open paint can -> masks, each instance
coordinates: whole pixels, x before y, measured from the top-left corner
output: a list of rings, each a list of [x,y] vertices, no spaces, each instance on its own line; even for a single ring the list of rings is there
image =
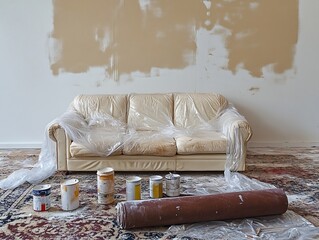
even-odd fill
[[[109,204],[114,202],[114,169],[110,167],[108,167],[97,171],[97,186],[98,200],[98,204]]]
[[[163,195],[163,177],[158,175],[152,175],[154,176],[150,176],[149,181],[150,197],[153,198],[161,198]]]
[[[70,179],[61,183],[61,197],[62,209],[66,211],[74,210],[75,209],[79,207],[79,180],[77,179]]]
[[[50,196],[51,194],[51,185],[47,184],[43,184],[45,185],[38,185],[34,187],[32,191],[33,199],[33,207],[34,211],[47,211],[51,206]]]
[[[129,177],[126,181],[126,200],[141,200],[141,178],[137,176],[132,176],[134,177]]]
[[[166,189],[166,195],[171,197],[175,197],[180,195],[180,175],[178,174],[168,173],[170,174],[165,175]]]

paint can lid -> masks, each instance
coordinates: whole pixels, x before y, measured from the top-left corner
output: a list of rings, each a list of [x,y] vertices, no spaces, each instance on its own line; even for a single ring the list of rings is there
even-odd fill
[[[141,181],[141,178],[137,176],[131,176],[133,177],[128,177],[126,181],[127,182],[132,182],[133,183]]]
[[[68,186],[77,184],[78,182],[79,184],[79,180],[77,179],[70,179],[66,180],[60,184]]]
[[[152,177],[151,175],[149,179],[152,181],[159,181],[163,179],[163,177],[159,175],[152,175]]]
[[[181,178],[180,177],[180,175],[178,174],[168,173],[170,174],[165,175],[165,178],[168,180],[173,180]]]
[[[50,194],[51,192],[51,185],[49,184],[45,184],[41,185],[36,185],[32,190],[32,194],[35,196],[46,196]]]
[[[114,169],[110,167],[106,167],[106,168],[101,169],[97,171],[97,175],[107,175],[114,172]]]

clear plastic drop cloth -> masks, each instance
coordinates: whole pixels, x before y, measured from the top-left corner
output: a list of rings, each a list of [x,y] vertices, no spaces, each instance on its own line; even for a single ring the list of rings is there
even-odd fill
[[[126,134],[126,125],[106,114],[97,114],[87,122],[82,115],[71,108],[58,118],[49,123],[46,128],[45,134],[38,161],[31,169],[27,168],[20,169],[12,173],[6,178],[0,181],[0,188],[5,189],[13,189],[26,182],[33,184],[37,184],[50,177],[55,173],[57,168],[56,163],[56,149],[55,142],[49,137],[50,128],[55,125],[59,128],[63,128],[67,135],[73,141],[86,147],[89,151],[101,156],[107,156],[122,148],[124,141],[128,141],[133,135]],[[104,141],[107,139],[111,139],[113,141]]]
[[[74,145],[85,148],[87,152],[100,156],[107,156],[124,152],[128,155],[153,153],[153,155],[171,156],[175,154],[174,139],[184,136],[200,137],[212,131],[221,132],[227,140],[226,161],[224,174],[226,183],[213,187],[217,192],[262,189],[274,187],[246,177],[236,171],[245,160],[245,145],[251,134],[246,119],[238,113],[237,109],[230,104],[226,105],[224,101],[221,107],[217,108],[213,114],[207,115],[207,109],[199,108],[193,97],[190,95],[185,98],[192,114],[187,123],[181,122],[181,126],[174,126],[172,111],[158,111],[155,107],[145,111],[145,107],[149,103],[139,96],[134,96],[133,101],[129,109],[129,124],[124,122],[126,110],[120,109],[117,118],[105,111],[105,106],[110,103],[105,103],[105,97],[80,96],[76,98],[67,111],[58,118],[48,124],[38,162],[32,169],[21,169],[14,172],[5,179],[0,181],[0,188],[14,188],[25,182],[36,184],[51,176],[56,170],[56,155],[55,142],[50,139],[49,133],[54,127],[63,129]],[[153,106],[171,105],[169,95],[156,95],[153,100],[146,99],[153,102]],[[115,103],[114,108],[121,108],[124,100],[111,99]],[[190,110],[182,108],[181,113],[185,113]],[[209,109],[213,107],[209,104]]]
[[[222,181],[219,185],[219,187],[215,186],[214,185],[214,189],[219,192],[241,191],[254,190],[260,190],[264,189],[275,188],[273,185],[261,182],[255,179],[249,178],[236,171],[239,169],[239,165],[245,161],[246,153],[246,148],[245,144],[251,136],[251,132],[244,130],[247,125],[247,121],[238,111],[231,103],[224,111],[220,112],[216,119],[214,121],[210,121],[211,129],[216,129],[221,132],[225,135],[227,140],[226,159],[224,174],[224,184]]]
[[[203,240],[219,239],[236,240],[245,240],[249,239],[262,240],[302,240],[319,239],[319,229],[315,227],[303,218],[291,211],[287,211],[286,213],[280,216],[274,216],[254,218],[241,219],[229,221],[214,221],[184,225],[173,225],[167,230],[166,235],[174,236],[174,240],[190,239]]]
[[[88,120],[85,120],[83,116],[77,112],[73,110],[66,112],[61,118],[60,117],[59,126],[63,128],[71,140],[76,143],[85,146],[90,152],[95,154],[99,156],[108,156],[118,151],[123,147],[123,143],[129,139],[131,135],[127,133],[127,129],[125,124],[109,115],[108,114],[96,113]]]
[[[23,168],[13,172],[6,178],[0,181],[0,188],[5,189],[12,189],[17,187],[26,182],[28,182],[32,184],[36,184],[41,182],[47,178],[53,175],[56,171],[56,161],[55,144],[52,142],[47,133],[48,131],[46,132],[39,157],[38,162],[31,167],[33,168]],[[47,125],[50,126],[56,122],[54,121]]]

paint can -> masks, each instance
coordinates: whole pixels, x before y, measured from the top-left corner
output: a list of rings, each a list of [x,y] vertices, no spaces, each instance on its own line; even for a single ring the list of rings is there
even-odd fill
[[[32,191],[33,199],[33,207],[34,211],[47,211],[51,206],[51,202],[50,198],[51,192],[51,185],[47,184],[43,184],[45,185],[38,185],[34,187]]]
[[[108,167],[97,171],[97,186],[98,200],[98,204],[109,204],[114,202],[114,169],[110,167]]]
[[[137,176],[132,176],[134,177],[129,177],[126,181],[126,200],[141,200],[141,178]]]
[[[163,194],[163,177],[158,175],[152,175],[154,176],[150,176],[149,181],[150,197],[153,198],[162,198]]]
[[[75,209],[79,207],[79,180],[77,179],[70,179],[61,183],[61,197],[62,209],[66,211],[74,210]]]
[[[180,175],[178,174],[174,174],[170,173],[166,175],[165,174],[166,190],[166,195],[171,197],[175,197],[180,195]]]

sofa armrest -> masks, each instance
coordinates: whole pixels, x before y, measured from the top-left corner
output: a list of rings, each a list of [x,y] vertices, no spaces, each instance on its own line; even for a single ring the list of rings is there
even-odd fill
[[[56,152],[57,170],[60,171],[66,171],[68,170],[67,165],[67,160],[70,156],[69,149],[71,142],[70,138],[67,135],[65,131],[59,124],[55,123],[50,126],[48,130],[49,136],[55,143],[56,141]]]
[[[229,134],[232,136],[234,136],[236,133],[237,135],[236,130],[240,131],[237,133],[241,134],[242,138],[245,144],[246,143],[250,140],[250,139],[252,136],[252,130],[249,124],[246,120],[236,120],[231,123],[228,123],[228,126],[224,126],[230,128],[226,131],[231,131],[227,134]]]
[[[89,131],[88,126],[82,115],[71,109],[70,109],[57,119],[49,126],[48,130],[48,134],[51,139],[56,143],[57,169],[57,170],[66,171],[68,170],[67,164],[68,160],[71,156],[70,155],[70,146],[72,141],[82,140],[85,134]]]
[[[231,107],[227,108],[218,118],[218,125],[220,129],[221,132],[228,138],[232,138],[239,137],[246,143],[249,141],[252,135],[252,130],[249,124],[245,118],[237,111],[237,109],[231,106]],[[236,136],[239,135],[241,136]]]
[[[49,138],[55,142],[57,142],[57,140],[55,136],[55,132],[56,132],[58,128],[60,128],[59,124],[57,123],[52,124],[50,127],[49,125],[48,132]]]
[[[245,171],[245,164],[247,148],[247,143],[250,139],[252,135],[252,130],[249,124],[243,116],[239,114],[236,108],[231,106],[224,110],[218,118],[218,125],[221,132],[226,136],[227,140],[227,152],[226,169],[234,171]]]

